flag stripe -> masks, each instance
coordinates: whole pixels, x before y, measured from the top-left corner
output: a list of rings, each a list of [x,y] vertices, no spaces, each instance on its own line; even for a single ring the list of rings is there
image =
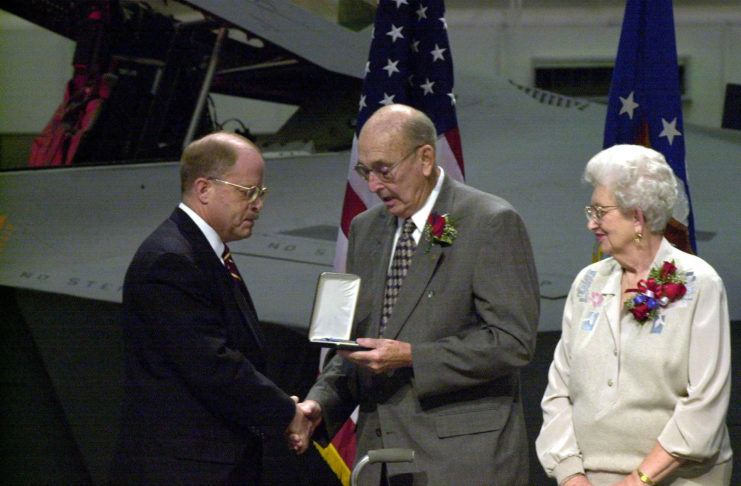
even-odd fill
[[[343,207],[343,211],[341,225],[341,229],[344,235],[349,234],[349,229],[350,223],[353,217],[366,209],[366,205],[360,198],[357,193],[348,182],[346,189]]]
[[[341,482],[343,486],[348,486],[350,482],[351,473],[346,460],[338,451],[333,442],[326,447],[321,447],[318,443],[314,442],[314,445],[322,457]],[[354,452],[354,445],[352,449]],[[353,463],[351,459],[350,464]]]
[[[438,139],[436,146],[436,153],[438,162],[449,176],[456,180],[464,181],[464,169],[462,155],[462,150],[459,132],[457,128],[450,130]]]

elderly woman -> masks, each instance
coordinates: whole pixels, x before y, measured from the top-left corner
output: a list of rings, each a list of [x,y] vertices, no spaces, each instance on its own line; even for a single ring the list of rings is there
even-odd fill
[[[731,475],[732,453],[725,421],[730,392],[730,329],[726,293],[721,279],[706,261],[675,248],[661,236],[679,196],[674,174],[660,153],[642,146],[616,145],[599,153],[588,162],[583,178],[594,186],[590,205],[585,208],[589,229],[593,232],[602,251],[612,256],[584,268],[573,282],[564,309],[561,335],[549,373],[549,382],[542,401],[544,421],[536,443],[538,458],[549,476],[554,477],[560,486],[605,485],[729,485]]]

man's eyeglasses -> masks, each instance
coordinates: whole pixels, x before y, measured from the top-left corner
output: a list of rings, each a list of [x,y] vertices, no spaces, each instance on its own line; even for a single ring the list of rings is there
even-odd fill
[[[368,181],[371,173],[375,174],[378,179],[384,182],[389,182],[393,181],[393,173],[394,169],[416,152],[422,145],[417,145],[414,149],[395,163],[391,164],[380,164],[371,168],[361,163],[357,163],[354,167],[354,169],[364,180]]]
[[[212,177],[208,177],[208,180],[232,186],[238,189],[245,197],[248,203],[252,203],[258,199],[264,199],[268,191],[268,188],[263,186],[244,186],[240,185],[227,181]]]
[[[608,212],[613,209],[618,208],[618,206],[609,206],[591,205],[585,207],[585,214],[587,219],[598,223],[602,220],[603,216]]]

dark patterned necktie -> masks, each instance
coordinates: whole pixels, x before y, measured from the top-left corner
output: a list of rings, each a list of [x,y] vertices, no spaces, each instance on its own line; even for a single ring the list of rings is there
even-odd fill
[[[240,289],[252,311],[254,311],[253,305],[245,284],[231,255],[229,248],[225,245],[222,257],[225,266],[234,281]],[[254,435],[264,441],[264,436],[263,432],[259,427],[252,425],[248,425],[247,427]],[[261,339],[256,330],[249,326],[248,326],[257,344],[261,346]],[[264,363],[259,363],[258,366],[260,370],[264,367]]]
[[[230,252],[229,248],[225,245],[224,251],[222,254],[222,258],[224,262],[224,265],[229,272],[233,280],[234,280],[245,295],[248,295],[247,289],[245,284],[233,259]]]
[[[229,248],[225,244],[225,248],[222,254],[222,258],[224,262],[224,266],[228,271],[232,279],[239,289],[247,306],[246,310],[251,316],[255,323],[259,320],[252,300],[248,290],[231,255]],[[260,345],[264,341],[259,330],[249,326],[256,342]]]
[[[400,289],[403,281],[406,275],[413,255],[416,248],[416,244],[412,234],[415,228],[414,222],[409,217],[405,222],[395,248],[392,263],[387,274],[383,305],[381,319],[379,329],[379,337],[382,337],[387,323],[392,313]]]

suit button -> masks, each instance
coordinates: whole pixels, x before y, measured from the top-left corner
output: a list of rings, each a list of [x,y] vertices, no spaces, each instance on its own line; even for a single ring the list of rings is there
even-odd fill
[[[376,428],[375,431],[376,435],[379,437],[383,436],[382,435],[382,432],[380,428]]]

